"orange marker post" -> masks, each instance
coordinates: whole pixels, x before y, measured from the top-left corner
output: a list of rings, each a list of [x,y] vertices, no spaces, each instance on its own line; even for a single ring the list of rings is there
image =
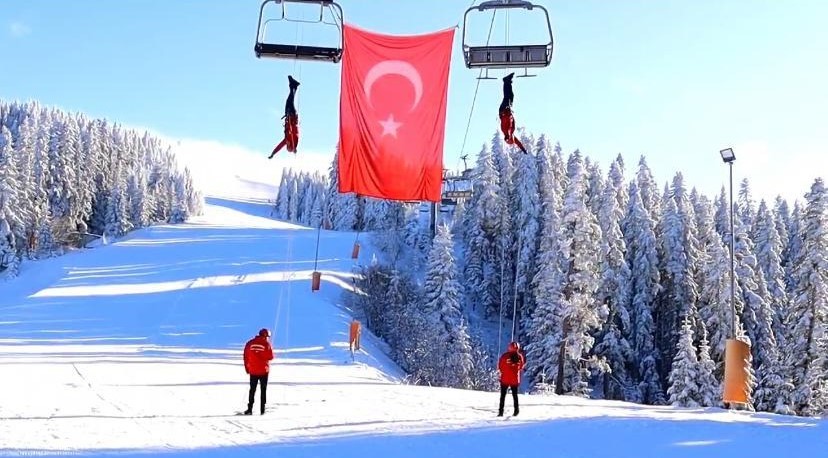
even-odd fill
[[[352,353],[359,350],[360,348],[361,323],[357,320],[353,319],[350,324],[349,341],[349,345]]]

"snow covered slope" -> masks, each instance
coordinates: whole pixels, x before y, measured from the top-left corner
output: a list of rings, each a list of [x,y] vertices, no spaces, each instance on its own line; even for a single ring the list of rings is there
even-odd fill
[[[204,215],[181,225],[162,225],[138,231],[110,245],[26,265],[19,279],[0,285],[0,457],[39,454],[83,456],[127,455],[226,456],[335,457],[643,457],[822,456],[828,444],[826,421],[708,409],[677,409],[563,397],[522,395],[520,417],[495,418],[498,394],[400,384],[401,372],[382,352],[384,346],[365,332],[362,350],[351,363],[347,345],[350,311],[341,306],[340,293],[350,287],[352,234],[321,231],[318,268],[323,272],[322,291],[310,292],[317,231],[270,219],[270,206],[262,200],[209,197]],[[236,416],[246,406],[247,382],[241,360],[242,344],[264,326],[275,330],[276,359],[272,368],[267,415]],[[371,255],[363,249],[361,263]]]

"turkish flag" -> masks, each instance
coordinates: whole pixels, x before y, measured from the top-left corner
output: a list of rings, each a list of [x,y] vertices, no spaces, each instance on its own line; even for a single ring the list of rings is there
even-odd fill
[[[362,30],[346,24],[344,28],[340,107],[340,121],[338,165],[340,193],[354,192],[360,195],[392,200],[412,200],[440,202],[441,191],[447,94],[454,28],[428,34],[409,36],[385,35]]]

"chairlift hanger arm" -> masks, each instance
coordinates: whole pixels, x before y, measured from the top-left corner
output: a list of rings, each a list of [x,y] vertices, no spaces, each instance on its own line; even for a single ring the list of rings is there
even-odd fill
[[[554,43],[550,17],[547,9],[541,5],[537,5],[525,0],[489,0],[468,8],[464,14],[462,42],[465,63],[467,68],[503,69],[508,68],[532,68],[547,67],[551,62]],[[481,12],[492,9],[496,15],[497,9],[525,9],[530,11],[536,8],[541,10],[545,16],[549,41],[543,44],[521,45],[498,45],[470,46],[467,42],[468,14],[474,11]]]
[[[482,2],[478,6],[473,6],[468,9],[475,9],[479,11],[485,11],[491,9],[504,9],[521,8],[531,10],[535,7],[542,8],[543,7],[524,0],[490,0]]]
[[[549,44],[553,43],[553,34],[551,26],[551,20],[547,9],[541,5],[536,5],[530,2],[522,0],[489,0],[475,6],[468,8],[464,14],[463,41],[464,48],[469,48],[466,44],[466,35],[468,20],[468,14],[473,11],[482,12],[488,10],[509,9],[513,9],[517,8],[526,9],[530,11],[537,8],[543,11],[546,19],[548,35],[550,39]]]
[[[264,0],[261,5],[254,49],[257,58],[266,57],[281,59],[324,61],[337,63],[341,60],[343,49],[343,38],[344,15],[341,7],[334,0]],[[319,23],[329,26],[335,26],[338,30],[339,42],[337,47],[304,46],[297,43],[291,44],[267,43],[262,39],[269,23],[280,21],[303,23]],[[320,5],[319,20],[314,21],[302,19],[292,19],[286,16],[285,3],[293,3],[315,5]],[[271,2],[277,5],[281,5],[281,16],[264,20],[264,8]],[[327,22],[324,17],[324,11],[326,7],[331,10],[332,22]]]

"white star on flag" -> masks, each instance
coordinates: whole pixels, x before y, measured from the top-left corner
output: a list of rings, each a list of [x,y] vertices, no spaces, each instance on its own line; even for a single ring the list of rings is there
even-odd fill
[[[388,118],[383,121],[378,121],[381,126],[382,126],[383,130],[381,137],[387,135],[391,135],[397,138],[397,130],[402,124],[394,120],[393,114],[389,114]]]

